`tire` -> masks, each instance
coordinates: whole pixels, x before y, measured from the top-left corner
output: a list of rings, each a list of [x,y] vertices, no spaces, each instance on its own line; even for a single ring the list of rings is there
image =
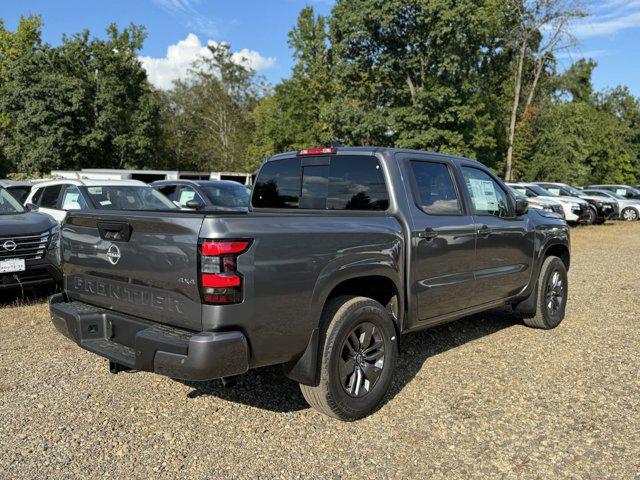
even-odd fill
[[[637,210],[632,207],[626,207],[621,211],[620,215],[620,219],[626,221],[633,221],[638,220],[639,215]]]
[[[535,314],[523,316],[523,320],[526,325],[531,327],[545,329],[551,329],[557,327],[564,319],[568,293],[568,280],[566,267],[560,258],[553,256],[549,256],[544,261],[540,271],[536,288],[536,310]],[[558,295],[553,295],[555,291]]]
[[[584,224],[587,225],[593,225],[596,223],[597,219],[597,211],[592,207],[588,207],[588,212],[585,218]]]
[[[307,402],[317,410],[331,417],[346,421],[353,421],[373,413],[380,405],[390,386],[398,355],[398,341],[394,323],[386,310],[380,303],[365,297],[341,296],[330,301],[325,307],[321,320],[320,343],[319,347],[320,359],[319,384],[315,386],[300,384],[301,391]],[[377,345],[381,345],[377,349],[371,350]]]

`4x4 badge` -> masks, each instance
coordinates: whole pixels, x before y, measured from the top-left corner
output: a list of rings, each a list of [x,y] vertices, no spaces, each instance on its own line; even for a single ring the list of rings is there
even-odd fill
[[[121,256],[121,254],[120,250],[118,246],[114,244],[111,244],[107,251],[107,256],[109,261],[112,265],[116,265],[120,260]]]

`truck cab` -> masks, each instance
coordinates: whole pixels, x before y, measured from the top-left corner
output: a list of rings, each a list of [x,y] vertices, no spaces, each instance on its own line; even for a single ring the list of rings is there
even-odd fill
[[[570,263],[568,226],[558,213],[546,210],[528,210],[527,199],[517,198],[492,171],[474,160],[422,151],[381,148],[322,148],[277,154],[261,164],[247,212],[212,212],[176,210],[70,212],[62,227],[61,241],[65,279],[65,291],[51,299],[52,320],[59,331],[86,349],[109,359],[112,370],[126,369],[147,370],[190,381],[230,377],[260,366],[282,364],[286,376],[299,382],[305,398],[321,412],[347,421],[367,415],[379,406],[391,382],[401,335],[497,307],[515,308],[529,326],[551,329],[563,320],[567,299],[567,273]]]

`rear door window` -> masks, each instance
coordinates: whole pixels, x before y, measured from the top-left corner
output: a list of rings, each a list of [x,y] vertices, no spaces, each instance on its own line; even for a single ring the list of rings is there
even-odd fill
[[[68,186],[65,190],[62,200],[61,208],[66,211],[73,210],[79,210],[86,209],[87,205],[79,189],[75,186]]]
[[[457,215],[462,214],[461,205],[451,173],[447,165],[439,163],[424,161],[411,161],[411,166],[417,186],[419,206],[428,214],[441,215]]]

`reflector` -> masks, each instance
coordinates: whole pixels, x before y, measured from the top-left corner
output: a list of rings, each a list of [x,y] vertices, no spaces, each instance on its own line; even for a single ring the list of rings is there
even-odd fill
[[[202,287],[209,287],[216,288],[233,287],[240,286],[241,282],[241,278],[237,275],[223,274],[202,274]]]

